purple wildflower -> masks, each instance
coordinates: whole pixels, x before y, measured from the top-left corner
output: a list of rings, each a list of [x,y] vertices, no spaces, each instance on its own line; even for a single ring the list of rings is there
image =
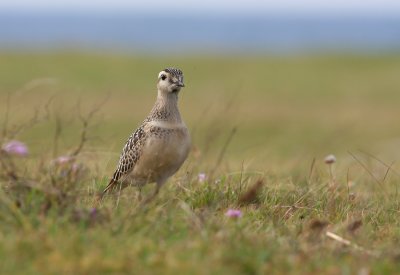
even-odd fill
[[[199,173],[198,176],[198,181],[200,182],[204,182],[206,179],[206,174],[204,173]]]
[[[241,210],[237,209],[228,209],[226,213],[225,212],[225,216],[232,218],[238,218],[242,216],[242,214]]]
[[[20,156],[24,156],[28,155],[28,150],[27,146],[23,143],[19,141],[15,140],[12,140],[2,146],[2,150],[8,154],[13,155]]]
[[[89,212],[89,216],[92,218],[95,218],[93,217],[97,216],[98,211],[97,208],[91,208]]]

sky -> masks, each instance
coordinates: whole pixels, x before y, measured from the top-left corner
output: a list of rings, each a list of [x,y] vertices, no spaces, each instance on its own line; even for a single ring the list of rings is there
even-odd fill
[[[394,14],[400,14],[400,0],[336,0],[332,1],[328,0],[271,0],[198,0],[194,1],[188,0],[147,0],[143,1],[139,0],[0,0],[0,11],[14,10],[15,11],[56,11],[95,12],[146,12],[169,13],[173,12],[180,13],[200,13],[204,12],[221,13],[271,13],[275,12],[282,13],[350,14],[367,14],[371,15]]]

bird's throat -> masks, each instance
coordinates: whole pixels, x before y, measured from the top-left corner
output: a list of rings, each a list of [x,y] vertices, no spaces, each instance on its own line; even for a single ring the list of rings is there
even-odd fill
[[[178,107],[178,94],[176,93],[164,93],[160,91],[158,93],[157,99],[152,111],[153,113],[156,112],[162,116],[163,117],[167,117],[168,121],[175,122],[182,122]]]

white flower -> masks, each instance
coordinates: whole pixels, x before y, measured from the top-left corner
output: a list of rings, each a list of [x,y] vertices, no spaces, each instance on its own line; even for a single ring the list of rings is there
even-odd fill
[[[336,158],[333,154],[329,154],[331,155],[326,156],[324,160],[325,163],[328,164],[332,164],[336,162]]]

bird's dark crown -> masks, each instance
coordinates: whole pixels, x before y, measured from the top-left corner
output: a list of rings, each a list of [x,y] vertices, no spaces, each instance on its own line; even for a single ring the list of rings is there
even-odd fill
[[[172,75],[176,77],[183,76],[183,72],[179,69],[170,67],[165,69],[164,70],[164,71],[171,74]]]

